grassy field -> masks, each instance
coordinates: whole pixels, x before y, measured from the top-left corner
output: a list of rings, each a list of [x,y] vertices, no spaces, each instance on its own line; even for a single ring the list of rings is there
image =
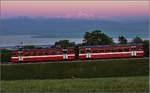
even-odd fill
[[[136,77],[120,77],[102,78],[97,78],[79,79],[80,78],[72,79],[56,79],[50,80],[52,79],[40,80],[21,80],[5,81],[1,81],[1,92],[148,92],[149,86],[149,77],[147,76],[138,76]]]
[[[101,60],[93,61],[93,60],[86,62],[85,60],[82,62],[76,62],[70,63],[72,62],[52,63],[46,63],[40,64],[42,63],[34,64],[25,64],[7,65],[1,65],[1,79],[4,80],[16,80],[41,79],[59,79],[74,78],[72,77],[79,78],[91,78],[110,77],[119,77],[138,76],[147,76],[149,73],[149,59],[147,58],[140,58],[136,59],[121,59],[115,60],[117,59],[111,60]]]
[[[23,64],[19,64],[11,65],[13,64],[5,65],[1,65],[1,86],[0,91],[3,92],[56,92],[126,92],[148,92],[149,86],[149,59],[147,58],[137,58],[139,59],[133,58],[135,59],[125,59],[99,60],[93,61],[95,60],[88,61],[84,60],[83,62],[77,62],[79,63],[73,62],[74,63],[69,62],[55,63],[49,63]]]

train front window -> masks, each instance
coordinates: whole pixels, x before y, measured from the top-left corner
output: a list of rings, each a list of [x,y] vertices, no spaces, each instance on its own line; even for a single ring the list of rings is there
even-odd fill
[[[90,48],[86,48],[86,53],[90,53]]]
[[[63,54],[67,54],[68,50],[67,52],[67,49],[64,49],[63,52]]]
[[[142,47],[138,47],[137,50],[138,51],[142,51],[144,49]]]
[[[135,51],[136,49],[137,48],[132,48],[132,51]]]

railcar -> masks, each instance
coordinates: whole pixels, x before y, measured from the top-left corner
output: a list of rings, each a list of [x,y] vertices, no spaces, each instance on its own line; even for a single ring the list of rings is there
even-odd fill
[[[24,62],[35,62],[56,61],[70,60],[83,59],[97,59],[114,58],[122,58],[139,57],[143,57],[144,55],[143,46],[141,45],[105,45],[101,46],[82,46],[75,49],[76,48],[65,48],[67,49],[59,48],[41,49],[24,49],[12,51],[12,55],[11,60],[13,63]]]

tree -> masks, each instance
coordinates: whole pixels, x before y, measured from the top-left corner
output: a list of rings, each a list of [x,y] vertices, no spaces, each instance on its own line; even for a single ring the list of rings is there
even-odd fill
[[[143,43],[143,40],[139,37],[135,37],[132,41],[132,43],[139,44],[139,43]]]
[[[1,49],[0,52],[0,61],[3,62],[10,62],[11,58],[11,51],[7,49]]]
[[[112,38],[111,38],[105,34],[100,31],[102,30],[96,30],[92,32],[86,32],[84,36],[84,40],[83,45],[108,45],[113,44],[113,42]]]
[[[149,56],[149,40],[144,40],[143,43],[144,52],[144,56],[150,57]]]
[[[27,46],[23,46],[23,49],[36,49],[34,45],[25,45]]]
[[[123,36],[119,36],[118,38],[119,44],[127,44],[127,39]]]
[[[75,46],[75,42],[69,42],[69,40],[61,40],[57,42],[55,42],[55,45],[53,47],[55,46],[56,47],[64,48],[73,47]]]

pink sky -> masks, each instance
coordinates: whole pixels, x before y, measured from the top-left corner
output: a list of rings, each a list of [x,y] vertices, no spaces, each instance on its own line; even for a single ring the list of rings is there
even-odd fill
[[[149,14],[149,1],[130,1],[126,0],[128,1],[2,1],[1,5],[2,5],[1,13],[3,18],[21,16],[27,16],[36,17],[40,16],[51,17],[55,17],[74,18],[106,18],[121,17],[140,16],[148,16]]]

